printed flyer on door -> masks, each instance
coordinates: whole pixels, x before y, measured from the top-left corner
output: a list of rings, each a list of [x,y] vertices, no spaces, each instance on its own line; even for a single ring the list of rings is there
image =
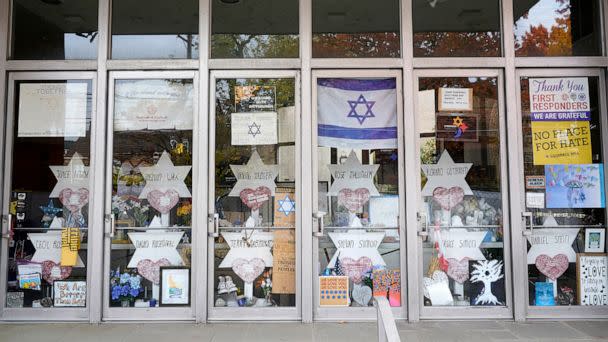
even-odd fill
[[[529,83],[529,88],[534,165],[577,164],[591,164],[591,160],[590,114],[589,89],[587,78],[530,78]]]

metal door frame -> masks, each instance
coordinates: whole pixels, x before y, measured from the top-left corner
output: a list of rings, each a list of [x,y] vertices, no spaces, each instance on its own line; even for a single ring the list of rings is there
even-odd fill
[[[98,247],[103,249],[103,274],[101,278],[103,291],[102,304],[102,320],[109,321],[134,321],[155,320],[172,321],[170,320],[192,321],[196,319],[197,300],[202,300],[200,292],[205,287],[200,285],[199,278],[203,266],[199,265],[201,256],[205,253],[199,248],[204,248],[202,227],[200,211],[193,209],[198,207],[205,190],[199,186],[199,163],[203,154],[199,137],[205,133],[199,129],[201,120],[199,110],[199,80],[198,71],[110,71],[108,79],[108,87],[107,138],[106,143],[104,211],[105,215],[103,244]],[[192,257],[190,266],[191,270],[190,306],[184,307],[126,308],[110,307],[109,275],[110,271],[112,222],[108,217],[111,213],[112,181],[113,137],[114,101],[115,80],[145,80],[147,79],[193,79],[193,117],[192,190],[192,201],[193,205],[191,229],[192,239],[191,243]]]
[[[516,308],[515,316],[516,320],[531,319],[583,319],[587,318],[598,319],[608,318],[608,306],[535,306],[529,305],[528,291],[529,287],[527,257],[527,239],[522,235],[526,230],[525,218],[519,215],[526,211],[525,200],[524,176],[522,172],[524,163],[523,156],[523,139],[522,135],[523,129],[521,103],[521,77],[550,77],[554,78],[573,77],[598,77],[598,103],[600,107],[602,151],[603,155],[604,173],[608,172],[608,163],[606,159],[608,155],[608,128],[607,111],[605,70],[593,68],[567,69],[516,69],[516,76],[517,112],[509,117],[509,125],[514,128],[512,137],[517,143],[516,148],[512,148],[510,157],[513,162],[518,164],[517,172],[511,174],[512,215],[522,218],[518,221],[513,219],[512,235],[513,239],[513,250],[520,253],[513,253],[515,298]],[[605,189],[608,189],[608,179],[605,179]],[[604,210],[608,220],[608,210]]]
[[[500,153],[501,188],[503,219],[503,255],[505,282],[506,306],[424,306],[423,300],[422,281],[424,274],[422,258],[423,249],[422,240],[419,235],[420,231],[420,224],[407,230],[408,238],[416,245],[415,252],[410,250],[410,269],[417,271],[410,274],[410,291],[418,291],[411,294],[416,301],[412,306],[417,305],[420,313],[420,319],[513,319],[512,274],[509,209],[509,179],[507,155],[507,143],[504,89],[504,78],[502,69],[427,69],[414,71],[414,116],[415,134],[407,136],[410,154],[406,162],[410,165],[411,179],[414,183],[415,202],[411,204],[412,210],[409,214],[414,216],[423,209],[419,207],[421,196],[420,156],[419,119],[417,115],[419,78],[451,78],[474,77],[493,77],[497,78]]]
[[[207,285],[206,290],[207,302],[207,321],[256,321],[260,320],[269,321],[294,321],[302,319],[302,301],[307,300],[307,296],[302,293],[302,277],[303,267],[302,248],[302,205],[297,203],[302,203],[302,165],[306,163],[302,159],[301,109],[300,90],[300,71],[294,70],[211,70],[209,80],[209,117],[208,142],[209,146],[208,161],[208,206],[207,210],[208,216],[207,258],[208,262],[207,269]],[[281,78],[294,78],[295,106],[295,129],[296,139],[295,143],[296,225],[295,229],[296,241],[296,305],[292,307],[272,307],[264,308],[246,307],[215,307],[214,270],[214,235],[217,234],[213,222],[215,211],[215,118],[216,111],[215,104],[215,82],[219,79],[278,79]]]
[[[92,100],[91,98],[90,158],[89,189],[93,189],[96,175],[96,167],[103,157],[96,154],[95,145],[104,136],[99,134],[96,106],[97,106],[97,72],[72,72],[40,71],[38,72],[10,72],[8,79],[8,89],[6,125],[2,125],[2,118],[0,118],[0,128],[5,131],[4,140],[4,152],[3,203],[2,212],[3,218],[9,214],[8,207],[10,200],[12,173],[15,116],[16,92],[15,86],[17,81],[43,81],[86,80],[91,81]],[[100,205],[92,196],[89,203],[87,234],[88,233],[86,272],[87,276],[87,306],[83,308],[6,308],[6,300],[8,263],[8,235],[8,221],[2,220],[2,236],[0,250],[0,320],[15,321],[37,320],[42,321],[61,321],[72,320],[76,321],[89,320],[92,300],[95,296],[90,290],[95,278],[95,271],[93,253],[95,249],[93,237],[96,229],[93,222],[95,208]]]
[[[312,157],[310,170],[312,179],[312,202],[311,206],[313,215],[318,212],[318,155],[317,151],[318,143],[317,118],[317,79],[334,77],[347,78],[395,78],[397,95],[398,160],[399,214],[398,218],[399,226],[400,245],[401,293],[401,306],[391,308],[396,319],[407,319],[408,304],[406,292],[406,276],[408,268],[406,261],[406,222],[405,209],[406,205],[405,178],[405,169],[404,126],[405,122],[404,115],[402,69],[396,69],[319,69],[312,71],[311,131],[312,137]],[[312,295],[313,321],[375,321],[377,312],[375,307],[365,307],[323,308],[319,306],[319,299],[318,295],[319,285],[318,281],[320,272],[318,259],[319,247],[318,233],[324,233],[319,231],[319,227],[311,227],[305,234],[305,239],[312,239],[312,254],[311,258],[312,266],[312,275],[309,279],[313,282],[312,287]]]

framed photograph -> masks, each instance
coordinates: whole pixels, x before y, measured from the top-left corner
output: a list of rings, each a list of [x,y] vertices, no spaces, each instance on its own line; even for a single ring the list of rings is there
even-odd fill
[[[159,306],[190,306],[190,292],[191,278],[190,280],[191,271],[189,267],[179,266],[170,266],[166,267],[160,267],[160,297]]]
[[[585,250],[584,248],[585,253],[603,253],[605,246],[605,228],[586,228],[585,231]]]

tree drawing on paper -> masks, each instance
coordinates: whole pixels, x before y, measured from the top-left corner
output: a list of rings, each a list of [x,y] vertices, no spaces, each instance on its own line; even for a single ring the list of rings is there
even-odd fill
[[[503,265],[502,261],[496,260],[486,260],[484,261],[480,261],[473,265],[473,270],[471,273],[470,281],[474,283],[477,282],[483,282],[484,287],[482,293],[475,298],[475,305],[501,305],[496,296],[492,293],[491,284],[503,278],[502,269]]]

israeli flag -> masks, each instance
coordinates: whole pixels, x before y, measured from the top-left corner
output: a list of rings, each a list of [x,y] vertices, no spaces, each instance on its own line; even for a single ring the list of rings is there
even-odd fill
[[[336,78],[317,79],[318,136],[318,146],[333,147],[367,149],[397,148],[397,105],[396,82],[395,78],[383,79],[358,79]]]

